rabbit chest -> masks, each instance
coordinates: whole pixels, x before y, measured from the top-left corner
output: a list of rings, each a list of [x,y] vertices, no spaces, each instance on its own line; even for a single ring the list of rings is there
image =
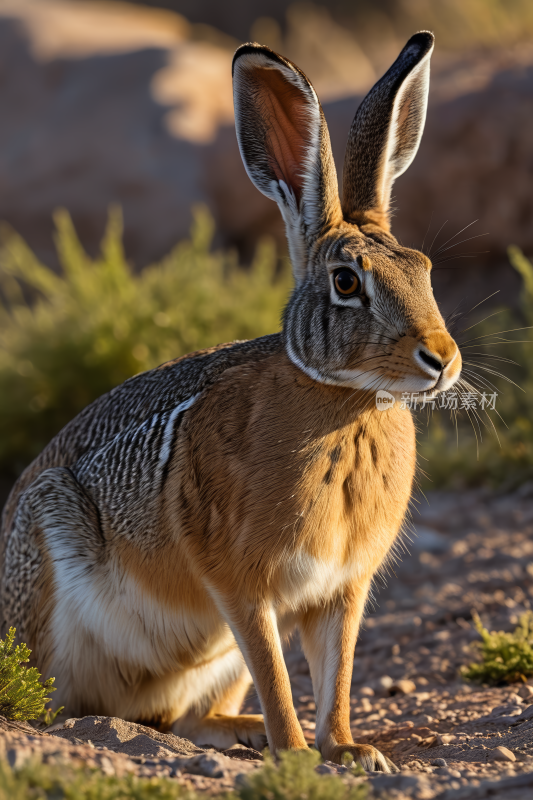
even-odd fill
[[[370,577],[383,561],[400,529],[409,499],[415,467],[414,425],[409,411],[394,407],[382,412],[350,390],[317,385],[281,357],[259,367],[236,370],[217,385],[191,411],[182,432],[179,463],[167,486],[180,484],[181,496],[168,499],[175,515],[175,526],[186,532],[187,549],[202,571],[224,591],[237,590],[244,596],[269,595],[273,601],[294,608],[319,600],[346,581]]]

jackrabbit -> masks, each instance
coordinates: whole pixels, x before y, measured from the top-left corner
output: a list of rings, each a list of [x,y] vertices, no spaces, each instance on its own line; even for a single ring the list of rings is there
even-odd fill
[[[354,743],[350,730],[349,696],[356,639],[371,581],[398,534],[408,504],[415,465],[415,435],[410,411],[397,402],[384,411],[376,408],[376,392],[438,392],[451,386],[461,373],[461,357],[433,299],[428,257],[399,245],[389,231],[389,200],[393,181],[409,166],[418,148],[426,113],[432,34],[422,31],[410,39],[394,64],[363,101],[351,126],[346,153],[341,204],[326,122],[312,84],[294,64],[263,46],[248,43],[237,50],[233,64],[236,131],[246,171],[259,190],[278,203],[286,226],[296,285],[284,313],[282,333],[193,353],[131,379],[93,403],[61,431],[19,479],[3,513],[2,625],[16,625],[19,637],[30,645],[41,673],[57,677],[56,705],[65,705],[69,715],[100,714],[156,723],[196,742],[226,748],[238,741],[261,749],[267,740],[272,752],[307,746],[294,709],[280,640],[297,625],[310,668],[317,706],[316,743],[324,758],[340,763],[346,751],[368,770],[395,770],[394,765],[372,746]],[[265,716],[238,714],[252,678]]]

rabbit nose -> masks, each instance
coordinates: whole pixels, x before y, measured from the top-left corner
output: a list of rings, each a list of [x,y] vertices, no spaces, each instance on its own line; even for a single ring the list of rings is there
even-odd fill
[[[425,364],[431,369],[440,373],[444,368],[442,361],[437,355],[428,353],[426,350],[419,349],[417,354],[421,361]]]
[[[416,361],[424,370],[431,370],[431,374],[437,373],[441,374],[445,370],[455,361],[458,354],[458,348],[456,343],[446,330],[437,329],[417,336],[418,342],[414,353]]]

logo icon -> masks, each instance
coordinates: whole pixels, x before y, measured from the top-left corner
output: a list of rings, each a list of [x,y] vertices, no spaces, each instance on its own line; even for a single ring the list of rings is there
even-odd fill
[[[376,408],[381,411],[388,410],[386,409],[392,408],[396,401],[395,397],[387,391],[383,390],[379,390],[376,394]]]

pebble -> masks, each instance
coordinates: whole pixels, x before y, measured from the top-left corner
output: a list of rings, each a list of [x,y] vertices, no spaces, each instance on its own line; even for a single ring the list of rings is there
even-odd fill
[[[455,735],[451,734],[446,734],[440,735],[440,733],[437,737],[437,740],[438,744],[443,745],[448,745],[455,741],[456,737]]]
[[[515,716],[521,714],[522,710],[521,706],[507,704],[496,707],[492,709],[491,715],[496,716]]]
[[[192,774],[213,778],[220,778],[225,777],[227,770],[227,759],[223,756],[216,753],[210,754],[204,753],[182,761],[182,767],[183,771]]]
[[[514,762],[516,759],[514,753],[507,748],[503,746],[499,746],[491,750],[489,750],[487,754],[489,760],[494,761]]]
[[[30,748],[20,747],[15,747],[7,750],[7,759],[10,766],[14,769],[20,769],[24,764],[24,763],[30,759],[32,754]]]
[[[106,776],[115,776],[115,769],[111,761],[107,756],[102,756],[99,762],[100,769],[102,773]]]
[[[388,691],[392,694],[396,693],[404,695],[411,694],[416,691],[416,685],[413,680],[404,679],[393,682]]]
[[[518,690],[518,694],[522,699],[529,700],[533,700],[533,687],[529,685],[524,685]]]
[[[430,762],[432,766],[439,767],[447,767],[447,761],[443,758],[436,758]]]
[[[324,763],[317,766],[315,770],[318,774],[327,775],[337,774],[337,770],[335,765],[331,763]]]
[[[533,718],[533,704],[532,704],[530,705],[529,705],[525,708],[517,719],[517,720],[524,721],[529,720]]]

